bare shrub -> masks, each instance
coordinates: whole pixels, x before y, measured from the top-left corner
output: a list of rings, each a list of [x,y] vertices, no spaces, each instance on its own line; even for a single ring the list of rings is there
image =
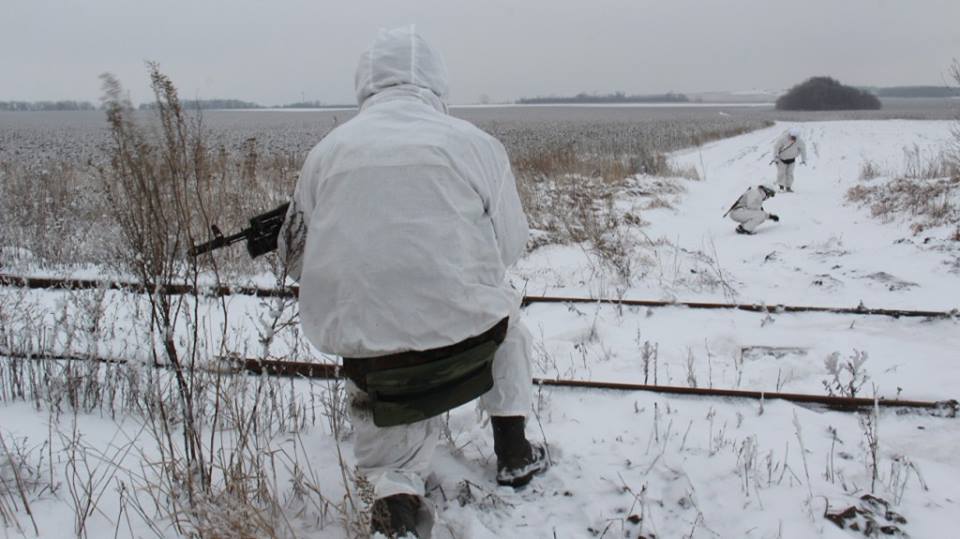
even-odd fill
[[[662,209],[673,209],[674,206],[666,199],[658,196],[654,196],[649,202],[646,207],[648,210],[664,208]]]
[[[63,160],[25,160],[0,163],[0,245],[3,249],[0,264],[30,264],[41,267],[55,268],[63,261],[74,261],[78,263],[94,263],[102,261],[109,253],[108,245],[115,237],[111,220],[105,216],[106,201],[101,187],[83,163]]]
[[[955,170],[960,170],[960,111],[957,111],[956,121],[951,129],[952,139],[952,143],[948,153],[950,164]],[[960,60],[955,59],[950,69],[950,74],[958,86],[960,86]]]
[[[846,199],[851,202],[862,204],[869,199],[875,190],[861,184],[858,184],[848,189],[846,193]]]
[[[658,368],[658,359],[659,343],[655,343],[651,345],[650,341],[644,341],[641,350],[641,359],[644,378],[643,384],[647,385],[650,381],[650,368],[652,363],[654,374],[654,381],[657,377],[656,375]],[[639,346],[640,335],[639,329],[636,341]]]
[[[926,180],[957,176],[960,172],[951,161],[947,152],[942,151],[931,154],[925,154],[916,144],[912,147],[904,149],[905,161],[904,169],[901,175],[905,179]]]
[[[876,485],[880,477],[879,422],[879,407],[877,403],[876,389],[874,386],[874,405],[869,413],[859,413],[857,417],[863,434],[863,444],[866,450],[865,465],[871,481],[870,492],[875,494],[876,490]]]
[[[877,183],[860,183],[850,188],[846,194],[847,200],[861,206],[868,206],[873,216],[889,222],[902,216],[910,218],[912,233],[917,234],[929,228],[958,223],[960,217],[960,164],[946,152],[930,155],[924,154],[917,145],[905,150],[905,169],[891,180]],[[860,179],[867,180],[872,179],[872,164],[865,162]]]
[[[310,415],[292,385],[285,391],[278,379],[238,377],[213,368],[214,354],[224,355],[239,345],[226,342],[229,314],[224,299],[218,299],[221,318],[219,337],[205,335],[201,298],[155,293],[146,295],[152,363],[166,370],[142,369],[137,411],[157,454],[142,454],[143,472],[131,480],[134,492],[144,493],[145,499],[135,495],[130,502],[146,519],[170,521],[181,534],[208,537],[274,537],[295,535],[285,513],[289,501],[277,479],[280,464],[293,471],[300,482],[301,495],[320,496],[314,480],[312,490],[304,482],[303,454],[299,450],[280,454],[279,434],[300,432]],[[198,287],[203,267],[184,257],[185,248],[211,223],[212,208],[224,205],[218,181],[241,187],[233,193],[238,196],[257,188],[260,160],[255,139],[245,141],[242,161],[232,170],[221,151],[211,151],[200,118],[186,117],[173,84],[153,63],[148,66],[156,101],[155,132],[136,124],[118,81],[104,75],[105,106],[112,138],[109,167],[99,169],[122,240],[117,256],[122,270],[132,273],[148,290],[183,281]],[[259,319],[261,352],[267,354],[278,330],[291,322],[282,315],[288,303],[273,304],[269,317]],[[209,265],[215,283],[221,281],[216,258]],[[315,506],[324,514],[329,503],[325,500]]]
[[[633,241],[627,229],[643,223],[641,217],[629,212],[624,212],[615,207],[619,187],[596,181],[584,176],[564,174],[554,178],[543,178],[535,189],[530,189],[530,184],[519,184],[531,227],[541,232],[540,240],[535,240],[534,246],[555,243],[583,243],[592,255],[615,272],[620,279],[628,281],[633,273],[631,253]],[[557,210],[564,207],[563,213]]]
[[[195,286],[198,281],[198,267],[189,268],[182,263],[183,253],[204,217],[203,202],[195,194],[207,191],[211,178],[208,167],[208,154],[199,124],[189,125],[172,82],[160,72],[157,64],[149,64],[152,89],[157,100],[157,121],[160,130],[155,136],[134,122],[132,108],[117,79],[103,74],[104,105],[111,134],[110,165],[100,171],[114,219],[123,237],[116,256],[122,270],[131,272],[148,291],[190,279]],[[181,470],[171,470],[170,476],[176,479],[191,507],[199,496],[208,492],[212,485],[212,469],[203,435],[204,411],[200,398],[202,391],[197,375],[198,329],[195,325],[190,339],[178,347],[177,324],[189,306],[184,297],[156,292],[148,294],[151,341],[157,344],[151,347],[154,365],[170,365],[176,381],[176,391],[171,400],[163,390],[153,394],[151,413],[153,432],[161,448],[168,448]]]
[[[35,535],[40,535],[30,503],[31,499],[50,486],[45,484],[41,478],[42,456],[40,458],[41,462],[33,462],[33,452],[22,444],[13,439],[10,444],[0,431],[0,523],[5,528],[12,527],[22,534],[24,531],[17,516],[21,510],[28,516]]]
[[[861,163],[860,180],[863,181],[867,181],[882,176],[883,174],[878,164],[872,160],[866,159]]]
[[[866,352],[855,349],[845,361],[841,361],[840,352],[834,352],[827,357],[824,363],[829,378],[821,381],[828,395],[855,398],[869,377],[863,364],[869,359]]]
[[[567,225],[570,236],[575,241],[586,241],[591,251],[606,265],[613,270],[621,282],[628,285],[633,274],[633,264],[631,256],[633,251],[634,241],[626,229],[628,225],[614,207],[614,197],[608,194],[598,204],[581,199],[576,208],[578,220]],[[597,210],[597,204],[602,209]]]

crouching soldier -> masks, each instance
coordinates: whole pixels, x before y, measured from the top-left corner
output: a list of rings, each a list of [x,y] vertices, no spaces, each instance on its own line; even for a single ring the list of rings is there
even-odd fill
[[[527,441],[524,421],[531,407],[531,335],[519,317],[520,294],[507,283],[504,272],[523,255],[529,232],[506,151],[500,142],[469,123],[447,115],[447,72],[440,55],[410,28],[382,32],[361,59],[354,78],[360,113],[328,134],[307,156],[280,237],[280,251],[290,275],[300,283],[299,309],[304,335],[321,352],[342,356],[349,395],[357,468],[374,487],[371,529],[388,537],[429,536],[434,516],[423,485],[441,429],[437,415],[475,399],[491,417],[498,484],[520,488],[548,467],[545,448]]]
[[[765,212],[762,206],[763,202],[775,195],[775,191],[771,188],[764,185],[760,185],[750,188],[743,194],[737,200],[724,216],[729,215],[731,219],[739,223],[735,231],[740,234],[753,234],[756,228],[768,219],[778,222],[780,218],[774,214]]]

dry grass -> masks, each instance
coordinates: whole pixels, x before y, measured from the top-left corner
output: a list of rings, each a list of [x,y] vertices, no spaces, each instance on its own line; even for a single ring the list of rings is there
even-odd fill
[[[151,210],[162,220],[172,223],[170,213],[177,211],[170,196],[175,193],[172,182],[180,181],[180,198],[193,204],[189,210],[191,238],[177,238],[177,258],[183,262],[183,246],[187,240],[205,240],[209,234],[207,224],[216,224],[225,231],[240,228],[252,216],[285,202],[294,186],[305,152],[298,147],[284,148],[268,135],[264,140],[249,136],[231,146],[231,139],[220,132],[216,136],[205,128],[202,116],[174,115],[166,126],[160,116],[146,117],[123,103],[122,95],[115,95],[112,125],[77,136],[94,140],[95,149],[79,144],[66,133],[50,130],[30,134],[30,144],[0,158],[0,267],[10,271],[17,268],[67,270],[80,266],[116,267],[124,262],[116,258],[118,245],[128,240],[115,218],[116,206],[128,203],[116,182],[104,182],[105,176],[117,166],[128,167],[137,161],[172,158],[177,170],[143,169],[153,176],[170,172],[169,178],[142,177],[142,181],[154,181],[168,191],[156,194],[170,205]],[[267,271],[270,264],[262,259],[251,262],[242,249],[219,251],[213,260],[225,275]],[[117,133],[117,128],[128,129],[128,136],[137,133],[141,140],[133,140],[123,149],[128,163],[110,157],[116,146],[116,137],[99,138],[106,133]],[[190,192],[183,192],[183,178],[189,174],[196,180]],[[182,138],[183,150],[178,156],[170,135]],[[62,148],[63,152],[50,152],[50,148]],[[139,151],[157,152],[153,157]],[[204,208],[202,216],[196,206]]]
[[[960,226],[960,168],[949,152],[926,156],[917,146],[906,150],[904,170],[888,181],[871,181],[888,174],[882,173],[876,165],[868,161],[862,165],[861,178],[864,182],[850,188],[846,195],[847,200],[861,206],[869,206],[872,216],[888,222],[900,218],[910,219],[913,233],[918,234],[928,229],[948,225]]]
[[[666,152],[690,145],[700,145],[713,140],[739,134],[766,125],[760,122],[748,126],[706,125],[699,129],[686,129],[671,121],[649,126],[642,132],[633,132],[633,126],[613,126],[631,135],[624,138],[624,132],[606,133],[603,127],[587,125],[569,132],[559,129],[544,141],[539,134],[520,131],[537,142],[524,145],[517,142],[518,133],[510,130],[493,131],[494,135],[500,136],[511,150],[512,162],[524,208],[531,226],[540,233],[531,245],[533,249],[546,244],[581,243],[624,283],[628,283],[642,260],[636,256],[636,235],[629,232],[645,225],[642,215],[616,207],[616,202],[626,194],[651,198],[645,209],[673,207],[667,196],[684,192],[683,179],[700,180],[694,168],[678,169],[667,159]]]
[[[140,350],[154,346],[141,327],[128,328],[124,319],[106,317],[93,325],[103,307],[95,302],[72,299],[81,292],[71,293],[65,311],[51,319],[41,302],[24,291],[4,291],[0,299],[0,354],[8,356],[0,359],[0,403],[23,401],[49,413],[50,439],[26,446],[20,441],[12,457],[0,450],[0,504],[18,497],[14,510],[23,525],[27,522],[17,491],[24,488],[30,501],[45,489],[76,509],[75,535],[86,536],[87,522],[105,509],[97,502],[106,487],[123,489],[122,508],[161,530],[173,526],[185,537],[293,537],[290,520],[302,515],[308,526],[323,528],[345,518],[346,507],[328,499],[310,462],[313,457],[306,449],[300,433],[336,423],[339,429],[348,429],[341,407],[324,404],[343,400],[339,391],[276,378],[239,376],[215,367],[214,358],[181,369],[157,369],[138,361],[105,363],[83,358],[87,342],[107,343],[121,339],[131,349]],[[76,415],[89,413],[104,417],[135,417],[142,428],[139,434],[127,432],[130,442],[105,450],[102,440],[88,441],[76,432]],[[146,303],[132,295],[114,295],[100,299],[113,307],[130,302]],[[50,473],[39,474],[47,446],[66,457],[48,462]],[[178,373],[189,379],[191,406],[186,405],[184,389],[177,383]],[[30,359],[29,356],[57,356],[78,358],[57,361]],[[18,465],[21,488],[14,485],[11,470]],[[210,324],[201,318],[197,325]]]
[[[347,509],[324,498],[299,435],[307,426],[318,427],[314,402],[295,389],[292,381],[241,376],[220,369],[216,358],[246,346],[241,336],[229,336],[230,314],[223,300],[153,294],[141,296],[93,291],[67,293],[51,317],[49,307],[35,302],[27,291],[3,291],[0,295],[0,355],[0,401],[25,401],[50,412],[51,432],[45,444],[58,446],[66,457],[57,474],[67,487],[61,496],[75,509],[74,536],[88,537],[88,521],[104,514],[99,502],[107,488],[122,488],[120,513],[135,513],[160,537],[171,528],[188,537],[291,537],[297,534],[289,521],[296,514],[321,530]],[[117,234],[107,261],[148,287],[186,281],[196,285],[202,270],[221,280],[216,259],[206,268],[185,262],[184,250],[210,224],[213,210],[231,207],[221,196],[224,186],[237,189],[236,205],[249,204],[239,193],[257,188],[259,160],[254,141],[247,141],[243,158],[234,165],[215,150],[209,150],[201,121],[185,117],[172,82],[150,65],[151,82],[159,105],[152,125],[140,125],[116,80],[105,76],[105,100],[111,136],[107,162],[95,167],[108,221]],[[75,414],[97,411],[111,417],[135,415],[143,429],[130,440],[107,449],[88,444],[77,430]],[[258,321],[269,335],[260,337],[261,350],[268,352],[279,328],[287,327],[283,304]],[[127,356],[108,364],[94,359],[108,343],[119,344]],[[60,361],[36,360],[33,356],[63,357]],[[4,518],[10,497],[2,495]]]
[[[868,159],[863,161],[861,165],[860,178],[861,181],[868,181],[880,177],[884,175],[878,164]]]
[[[11,528],[24,535],[26,531],[19,517],[22,513],[30,523],[34,534],[38,536],[39,532],[30,502],[48,490],[53,491],[56,487],[44,480],[42,472],[43,464],[43,455],[37,461],[35,448],[26,448],[23,440],[7,439],[0,430],[0,523],[5,528]]]

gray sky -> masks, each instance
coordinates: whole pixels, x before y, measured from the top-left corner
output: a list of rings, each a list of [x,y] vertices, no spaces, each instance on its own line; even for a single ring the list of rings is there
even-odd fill
[[[415,23],[420,33],[443,52],[450,69],[452,103],[475,103],[483,93],[495,101],[527,96],[623,91],[629,94],[787,88],[810,76],[827,74],[854,85],[943,84],[952,59],[960,56],[960,0],[595,0],[580,2],[564,0],[407,0],[0,0],[0,100],[97,100],[100,94],[98,75],[106,70],[118,76],[137,102],[149,100],[145,60],[158,61],[186,98],[237,98],[269,105],[298,101],[353,102],[353,74],[356,60],[380,28]]]

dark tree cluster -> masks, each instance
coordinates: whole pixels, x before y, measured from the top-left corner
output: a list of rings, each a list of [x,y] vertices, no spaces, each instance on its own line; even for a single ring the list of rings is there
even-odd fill
[[[882,106],[879,98],[871,93],[849,86],[844,85],[830,77],[814,77],[792,88],[785,94],[779,97],[776,103],[776,110],[851,110],[880,109]]]

